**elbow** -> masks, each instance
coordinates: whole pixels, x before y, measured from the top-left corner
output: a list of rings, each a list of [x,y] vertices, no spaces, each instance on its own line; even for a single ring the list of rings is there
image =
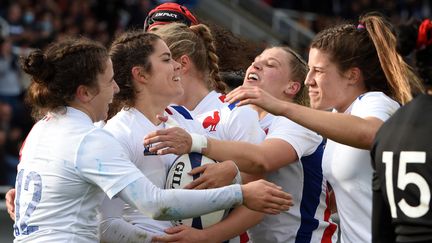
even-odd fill
[[[252,162],[252,166],[250,167],[251,171],[248,173],[255,174],[260,174],[258,175],[269,173],[267,172],[271,172],[271,169],[268,162],[267,162],[266,158],[262,157],[260,158],[258,158],[253,161]]]
[[[159,206],[155,211],[150,213],[150,217],[155,220],[160,220],[164,221],[169,220],[174,220],[178,218],[179,217],[175,217],[176,214],[174,212],[170,207]]]
[[[371,132],[369,133],[363,133],[361,137],[358,139],[359,145],[358,143],[358,148],[363,149],[370,150],[372,147],[375,139],[376,133],[377,132]]]

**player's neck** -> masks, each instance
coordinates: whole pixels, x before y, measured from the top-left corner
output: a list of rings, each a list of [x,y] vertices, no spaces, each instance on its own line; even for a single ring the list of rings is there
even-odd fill
[[[258,115],[260,120],[264,118],[268,113],[268,112],[261,108],[257,106],[253,105],[250,106],[254,109],[254,110],[258,112]]]
[[[141,100],[138,98],[135,102],[134,108],[141,112],[147,119],[155,125],[159,125],[161,122],[157,117],[157,115],[163,115],[166,107],[170,104],[170,102],[166,100],[150,99],[145,99]]]
[[[206,87],[202,87],[198,86],[196,89],[187,91],[183,96],[176,100],[176,103],[180,105],[184,106],[191,111],[195,109],[197,106],[210,92]]]

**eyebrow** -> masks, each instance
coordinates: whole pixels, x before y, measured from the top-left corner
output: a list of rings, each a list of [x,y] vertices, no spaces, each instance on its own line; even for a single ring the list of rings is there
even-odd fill
[[[278,59],[271,57],[269,57],[268,60],[270,61],[272,61],[270,60],[275,61],[279,64],[281,64],[281,63]]]
[[[160,57],[169,56],[167,57],[171,58],[171,54],[169,52],[165,52],[161,54]]]
[[[324,65],[326,66],[308,66],[310,70],[311,69],[320,69],[325,70],[328,65]]]
[[[279,64],[281,64],[281,62],[277,59],[273,57],[269,57],[268,59],[267,57],[267,61],[271,61],[269,60],[275,61]],[[256,61],[262,61],[262,56],[260,55],[259,56],[255,56],[257,57],[253,60]]]

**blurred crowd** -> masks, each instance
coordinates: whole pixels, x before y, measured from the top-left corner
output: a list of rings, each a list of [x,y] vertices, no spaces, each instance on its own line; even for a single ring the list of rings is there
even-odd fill
[[[262,0],[275,8],[285,8],[300,11],[304,11],[334,17],[338,16],[344,19],[357,19],[359,15],[366,11],[375,10],[379,11],[390,17],[393,22],[398,22],[414,17],[422,18],[431,16],[431,4],[430,0],[397,0],[393,1],[381,0],[323,0],[319,1],[309,0],[296,1],[276,0]]]

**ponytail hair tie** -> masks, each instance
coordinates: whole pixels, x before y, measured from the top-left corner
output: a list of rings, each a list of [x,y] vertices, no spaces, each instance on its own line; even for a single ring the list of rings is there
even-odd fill
[[[358,31],[360,29],[365,29],[365,26],[361,23],[360,22],[357,26]]]
[[[416,47],[417,49],[421,49],[427,46],[432,44],[432,23],[430,19],[425,19],[421,24],[419,27],[417,39],[416,43]]]

